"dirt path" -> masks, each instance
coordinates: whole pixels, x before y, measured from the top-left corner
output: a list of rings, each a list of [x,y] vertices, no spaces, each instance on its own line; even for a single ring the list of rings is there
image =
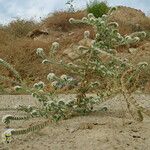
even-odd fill
[[[36,132],[21,136],[15,136],[13,142],[9,145],[5,145],[0,142],[0,150],[150,150],[150,118],[147,116],[143,116],[145,117],[143,122],[139,123],[133,120],[129,114],[124,114],[126,111],[126,106],[124,102],[120,102],[122,98],[119,94],[118,96],[111,100],[98,107],[99,108],[106,106],[109,110],[105,112],[100,112],[96,114],[92,114],[88,116],[77,117],[67,120],[62,121],[57,124],[53,123],[39,132]],[[34,99],[29,96],[0,96],[0,108],[5,107],[10,107],[8,106],[14,107],[15,105],[24,104],[28,105],[30,102],[30,105],[35,105],[36,103],[35,99]],[[150,108],[150,95],[135,94],[137,100],[148,109]],[[24,122],[19,121],[15,122],[10,123],[12,128],[18,128],[28,126],[40,120],[32,120]],[[12,113],[17,114],[16,112],[6,112],[2,111],[0,114],[0,120],[3,115]],[[2,133],[4,130],[4,126],[0,121],[0,132]],[[64,96],[60,96],[65,99],[69,99],[71,97],[62,95]]]

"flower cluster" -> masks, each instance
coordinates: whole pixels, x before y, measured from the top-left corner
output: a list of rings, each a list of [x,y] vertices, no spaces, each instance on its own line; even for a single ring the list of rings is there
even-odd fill
[[[83,17],[82,20],[76,20],[73,18],[69,19],[70,23],[83,23],[89,25],[94,26],[94,27],[96,31],[95,42],[93,43],[93,47],[96,47],[108,52],[110,52],[109,49],[116,49],[118,46],[123,45],[127,45],[139,42],[139,40],[144,38],[146,35],[146,33],[144,32],[137,32],[130,35],[122,36],[118,31],[118,26],[119,26],[117,22],[108,22],[108,19],[109,15],[104,14],[103,16],[98,18],[94,17],[94,15],[90,13],[87,17]],[[89,37],[89,32],[85,32],[84,37],[87,38]],[[114,8],[112,8],[109,12],[108,14],[112,14],[114,10]]]
[[[21,78],[18,72],[7,62],[0,58],[0,65],[4,66],[6,68],[12,72],[16,78],[16,79],[21,81]]]
[[[52,53],[56,53],[59,47],[59,43],[58,42],[54,42],[53,44],[52,42],[52,46],[51,49]]]
[[[5,124],[9,124],[10,122],[10,120],[8,119],[12,118],[12,115],[6,115],[2,117],[2,122]]]
[[[44,52],[43,48],[38,48],[36,52],[36,54],[44,59],[46,56]]]
[[[101,97],[89,97],[84,100],[82,100],[82,101],[79,106],[77,102],[77,101],[74,100],[66,101],[63,99],[58,100],[60,101],[53,101],[51,100],[47,102],[45,108],[46,106],[47,113],[50,113],[52,117],[52,120],[57,121],[61,119],[65,119],[69,118],[74,115],[79,113],[81,114],[85,114],[91,112],[93,108],[93,105],[97,103],[99,98]]]
[[[56,89],[60,89],[66,86],[75,86],[77,82],[74,78],[71,77],[64,74],[59,77],[57,77],[54,73],[50,73],[47,75],[47,79],[51,82],[51,86],[55,88]]]
[[[33,87],[39,90],[43,89],[45,86],[44,82],[40,81],[40,82],[34,84]]]
[[[56,75],[53,73],[49,73],[47,76],[47,80],[51,81],[55,81],[53,80],[57,79]]]
[[[2,141],[5,143],[10,143],[12,140],[12,131],[16,131],[13,129],[7,129],[2,135]]]
[[[89,31],[85,31],[84,34],[84,38],[86,39],[90,37],[90,32]]]
[[[14,89],[15,91],[19,91],[23,88],[20,86],[15,86]]]

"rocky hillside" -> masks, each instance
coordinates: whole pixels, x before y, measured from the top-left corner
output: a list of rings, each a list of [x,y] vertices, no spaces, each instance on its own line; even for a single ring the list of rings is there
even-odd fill
[[[76,46],[82,44],[83,34],[85,30],[91,30],[91,41],[94,36],[94,31],[89,25],[89,27],[82,25],[72,25],[67,21],[72,17],[80,19],[87,15],[86,11],[79,11],[75,13],[61,12],[54,13],[52,16],[48,17],[39,24],[34,24],[31,29],[26,30],[25,27],[20,29],[20,26],[16,23],[13,27],[15,33],[19,31],[19,32],[28,33],[19,37],[14,36],[11,31],[12,27],[0,27],[0,57],[4,59],[10,63],[18,70],[25,81],[29,84],[36,82],[37,80],[41,80],[45,81],[46,75],[53,70],[56,73],[63,73],[66,71],[59,68],[54,67],[56,66],[49,66],[41,64],[41,61],[35,53],[37,48],[42,47],[48,54],[51,44],[55,41],[59,42],[61,47],[58,53],[58,59],[63,57],[68,60],[73,58],[76,54]],[[145,15],[142,11],[127,7],[119,6],[118,10],[110,17],[110,21],[111,20],[118,22],[119,26],[120,33],[125,35],[134,32],[143,30],[147,32],[147,38],[142,41],[138,44],[134,46],[134,50],[133,48],[127,49],[121,46],[118,50],[118,56],[128,58],[130,62],[137,63],[140,61],[148,61],[150,65],[150,61],[150,18]],[[9,76],[13,78],[12,74],[8,71],[0,67],[1,73]],[[149,81],[150,70],[150,66],[147,71],[144,75]],[[145,89],[150,91],[150,80]],[[7,82],[3,85],[6,87],[10,86]],[[87,42],[90,44],[90,41]]]

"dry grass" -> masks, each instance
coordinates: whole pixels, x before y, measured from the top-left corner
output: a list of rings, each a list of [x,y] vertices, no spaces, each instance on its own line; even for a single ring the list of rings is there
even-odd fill
[[[86,12],[84,11],[78,11],[74,13],[75,12],[67,12],[63,11],[65,12],[56,12],[53,14],[51,14],[53,15],[48,17],[44,20],[43,21],[44,27],[54,30],[67,31],[69,31],[74,28],[78,28],[82,26],[80,25],[73,25],[69,23],[69,19],[71,18],[80,19],[84,17],[85,15],[86,17]]]
[[[36,28],[38,28],[39,25],[33,21],[32,20],[30,21],[18,19],[16,20],[15,20],[11,22],[10,21],[10,25],[9,23],[5,28],[6,31],[11,34],[16,38],[20,38],[24,37],[31,31]]]
[[[0,28],[0,46],[4,46],[8,44],[10,43],[8,42],[12,39],[12,35],[6,31],[2,28]]]
[[[69,18],[74,17],[72,18],[80,19],[86,15],[86,11],[79,11],[74,13],[62,12],[57,12],[47,18],[41,22],[40,27],[39,24],[35,24],[31,21],[32,22],[27,22],[23,27],[19,21],[10,23],[7,27],[0,27],[0,57],[4,59],[13,65],[20,73],[24,80],[30,84],[39,80],[45,81],[45,78],[48,73],[53,70],[57,74],[65,73],[65,70],[63,70],[57,66],[42,65],[40,60],[35,52],[38,47],[42,47],[48,54],[51,44],[55,41],[59,42],[61,47],[58,53],[59,60],[62,58],[62,52],[67,48],[73,43],[75,44],[79,42],[83,38],[83,34],[85,30],[91,30],[91,38],[95,37],[94,36],[94,32],[92,28],[82,25],[72,25],[68,22]],[[134,25],[139,23],[140,28],[135,30],[146,30],[149,34],[150,30],[150,19],[144,15],[141,11],[125,7],[120,7],[110,19],[112,19],[118,22],[120,26],[120,32],[123,34],[127,34],[135,31]],[[45,28],[49,28],[49,36],[41,36],[36,39],[31,39],[26,37],[27,32],[39,27],[40,29]],[[144,49],[140,51],[141,55],[133,56],[129,56],[134,58],[135,57],[137,61],[141,56],[145,56],[146,51]],[[12,74],[1,67],[0,66],[1,73],[12,77]],[[125,56],[127,51],[126,49],[122,49],[118,52]],[[147,59],[143,61],[148,61],[150,57],[149,53],[141,60]],[[143,42],[149,42],[148,37],[147,39],[135,47],[140,47]],[[5,86],[9,86],[8,82]],[[135,60],[133,58],[133,63]]]
[[[47,74],[52,70],[57,73],[60,74],[65,71],[61,70],[63,69],[57,67],[57,70],[55,67],[57,66],[50,67],[46,65],[42,65],[41,62],[41,61],[37,55],[36,54],[36,49],[40,47],[42,47],[45,51],[47,53],[49,52],[51,44],[58,38],[56,37],[61,35],[57,31],[57,34],[53,33],[53,38],[47,37],[48,42],[47,42],[40,40],[34,40],[27,38],[22,38],[14,40],[10,41],[9,40],[9,45],[3,47],[5,48],[3,49],[2,50],[0,46],[0,53],[1,57],[13,65],[16,69],[21,75],[24,79],[31,80],[29,79],[33,80],[35,79],[32,78],[36,78],[35,80],[40,80],[44,80]],[[61,46],[57,57],[61,58],[63,50],[70,46],[73,43],[78,43],[83,37],[84,29],[76,29],[74,34],[69,36],[68,33],[64,33],[62,37],[61,38],[57,40],[60,44],[60,46]],[[12,77],[12,74],[9,72],[1,68],[3,73],[9,76],[10,77]]]
[[[17,35],[20,29],[20,23],[18,22],[13,22],[7,27],[7,30],[2,31],[0,30],[4,35],[4,38],[0,38],[0,42],[1,46],[0,49],[0,53],[1,57],[13,65],[16,69],[27,82],[30,82],[30,80],[34,81],[35,80],[44,80],[47,74],[52,70],[60,74],[65,71],[60,68],[55,69],[56,66],[51,67],[43,65],[42,65],[40,60],[36,54],[36,49],[40,47],[44,49],[46,53],[48,53],[51,45],[54,41],[58,41],[60,44],[60,49],[58,53],[58,57],[60,58],[63,51],[65,49],[71,45],[73,43],[77,43],[83,38],[83,34],[85,30],[93,30],[89,28],[91,27],[85,27],[85,29],[82,25],[82,28],[77,25],[72,25],[68,22],[69,18],[74,17],[79,19],[83,17],[85,13],[80,11],[75,13],[59,12],[55,13],[53,16],[49,17],[45,20],[43,22],[40,28],[42,28],[43,25],[50,29],[50,36],[40,37],[35,40],[25,37],[27,36],[17,38],[11,37],[13,38],[9,38],[13,30]],[[12,77],[12,74],[1,67],[2,73],[9,76],[10,77]],[[27,26],[22,29],[25,36],[26,34],[27,29],[29,32],[28,23]],[[60,26],[64,27],[63,32],[57,30]],[[13,28],[8,33],[8,28]],[[33,28],[37,28],[36,24]],[[7,41],[7,45],[3,43]],[[68,34],[72,32],[73,34],[71,35]],[[66,31],[69,30],[69,32]]]
[[[150,18],[146,16],[145,15],[141,10],[137,10],[129,7],[121,6],[119,6],[117,11],[113,13],[113,14],[110,18],[110,20],[118,22],[120,27],[119,28],[120,32],[123,34],[127,34],[137,31],[141,31],[146,30],[146,31],[150,30]]]

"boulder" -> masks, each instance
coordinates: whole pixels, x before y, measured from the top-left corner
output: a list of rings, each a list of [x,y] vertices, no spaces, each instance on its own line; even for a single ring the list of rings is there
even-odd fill
[[[42,35],[48,35],[49,34],[48,31],[40,30],[41,29],[36,29],[32,31],[27,34],[27,37],[34,39],[35,38]]]
[[[69,48],[65,49],[63,53],[63,56],[67,56],[69,59],[74,60],[80,57],[81,55],[86,53],[88,51],[86,49],[81,51],[80,49],[79,51],[79,46],[85,46],[83,47],[88,48],[92,46],[92,44],[93,40],[88,38],[87,39],[83,39],[81,40],[76,44],[71,44]]]

